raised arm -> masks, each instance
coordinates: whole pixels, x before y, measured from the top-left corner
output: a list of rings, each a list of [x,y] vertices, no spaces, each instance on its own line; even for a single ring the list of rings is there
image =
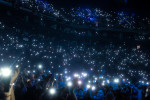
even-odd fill
[[[17,69],[11,79],[10,83],[10,87],[9,92],[5,92],[4,95],[5,93],[5,100],[15,100],[14,89],[13,88],[13,84],[17,78],[20,72],[20,69]]]

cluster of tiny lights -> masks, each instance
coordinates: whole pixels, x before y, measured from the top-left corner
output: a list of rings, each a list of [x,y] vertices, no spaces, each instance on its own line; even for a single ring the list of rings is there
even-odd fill
[[[62,79],[66,86],[69,88],[73,87],[75,84],[73,79],[77,79],[76,84],[80,87],[84,86],[85,88],[93,91],[98,89],[100,87],[104,87],[108,85],[118,85],[122,83],[131,84],[132,80],[136,80],[136,82],[143,85],[148,86],[150,85],[150,75],[149,71],[150,61],[150,56],[148,44],[150,40],[150,35],[146,33],[148,33],[150,29],[150,18],[142,18],[138,16],[133,16],[124,11],[120,11],[116,12],[112,11],[110,12],[106,12],[98,8],[73,8],[69,10],[65,10],[64,8],[58,9],[51,4],[45,0],[36,0],[33,3],[32,0],[17,0],[22,4],[17,8],[21,10],[24,8],[36,15],[36,13],[41,15],[37,20],[41,25],[29,25],[27,21],[28,26],[27,24],[21,25],[15,20],[17,24],[11,25],[7,23],[2,19],[0,19],[0,73],[0,77],[9,77],[12,73],[15,68],[18,69],[20,68],[23,76],[32,76],[33,78],[37,77],[36,81],[40,82],[44,80],[44,77],[50,76],[54,77],[54,83]],[[53,95],[57,92],[57,88],[56,87],[49,89],[49,93]],[[56,24],[53,24],[47,27],[50,23],[46,23],[49,18],[50,15],[50,19],[54,19]],[[11,68],[7,67],[3,67],[3,65],[10,65]],[[49,27],[57,25],[54,29]],[[62,21],[58,22],[57,23],[57,19]],[[28,78],[27,81],[31,81]]]

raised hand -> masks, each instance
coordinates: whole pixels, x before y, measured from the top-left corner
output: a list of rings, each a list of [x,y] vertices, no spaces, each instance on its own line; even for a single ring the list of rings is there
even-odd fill
[[[16,71],[15,69],[15,72],[11,79],[10,85],[11,83],[12,85],[18,76],[20,72],[20,71],[19,67]]]

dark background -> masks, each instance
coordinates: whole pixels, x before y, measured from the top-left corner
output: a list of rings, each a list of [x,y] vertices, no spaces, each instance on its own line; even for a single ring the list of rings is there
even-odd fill
[[[132,12],[138,15],[146,17],[144,16],[146,16],[150,17],[150,12],[149,14],[150,6],[150,0],[46,0],[51,3],[56,7],[64,8],[68,9],[74,7],[80,7],[78,6],[85,8],[101,8],[102,10],[109,11],[128,11],[132,13]]]

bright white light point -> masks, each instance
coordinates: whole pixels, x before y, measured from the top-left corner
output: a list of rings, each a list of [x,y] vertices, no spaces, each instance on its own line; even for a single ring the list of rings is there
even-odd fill
[[[91,87],[88,83],[87,88],[89,89]]]
[[[82,74],[85,78],[87,75],[87,73],[82,73]]]
[[[16,65],[16,68],[20,67],[18,66],[20,65]]]
[[[119,79],[114,79],[115,84],[116,83],[119,83]]]
[[[103,86],[106,84],[103,82],[102,85]]]
[[[72,86],[72,82],[68,82],[67,85],[67,86],[71,87]]]
[[[108,81],[107,79],[107,83],[110,83],[109,79]]]
[[[5,77],[6,77],[10,76],[11,72],[12,71],[8,68],[2,68],[1,71],[1,75]]]
[[[81,79],[80,81],[79,79],[78,84],[81,85],[82,83]]]
[[[149,85],[148,81],[146,84]]]
[[[74,77],[79,77],[79,75],[78,74],[74,74]]]
[[[65,71],[65,74],[67,74],[67,71]]]
[[[103,79],[103,75],[102,77],[98,77],[101,79]]]
[[[69,77],[65,80],[69,81],[71,78]]]
[[[42,65],[37,66],[39,67],[40,70],[42,67]]]
[[[53,88],[51,88],[49,92],[50,92],[51,95],[54,95],[56,92],[57,91]]]
[[[92,86],[92,90],[95,90],[96,89],[95,86]]]

